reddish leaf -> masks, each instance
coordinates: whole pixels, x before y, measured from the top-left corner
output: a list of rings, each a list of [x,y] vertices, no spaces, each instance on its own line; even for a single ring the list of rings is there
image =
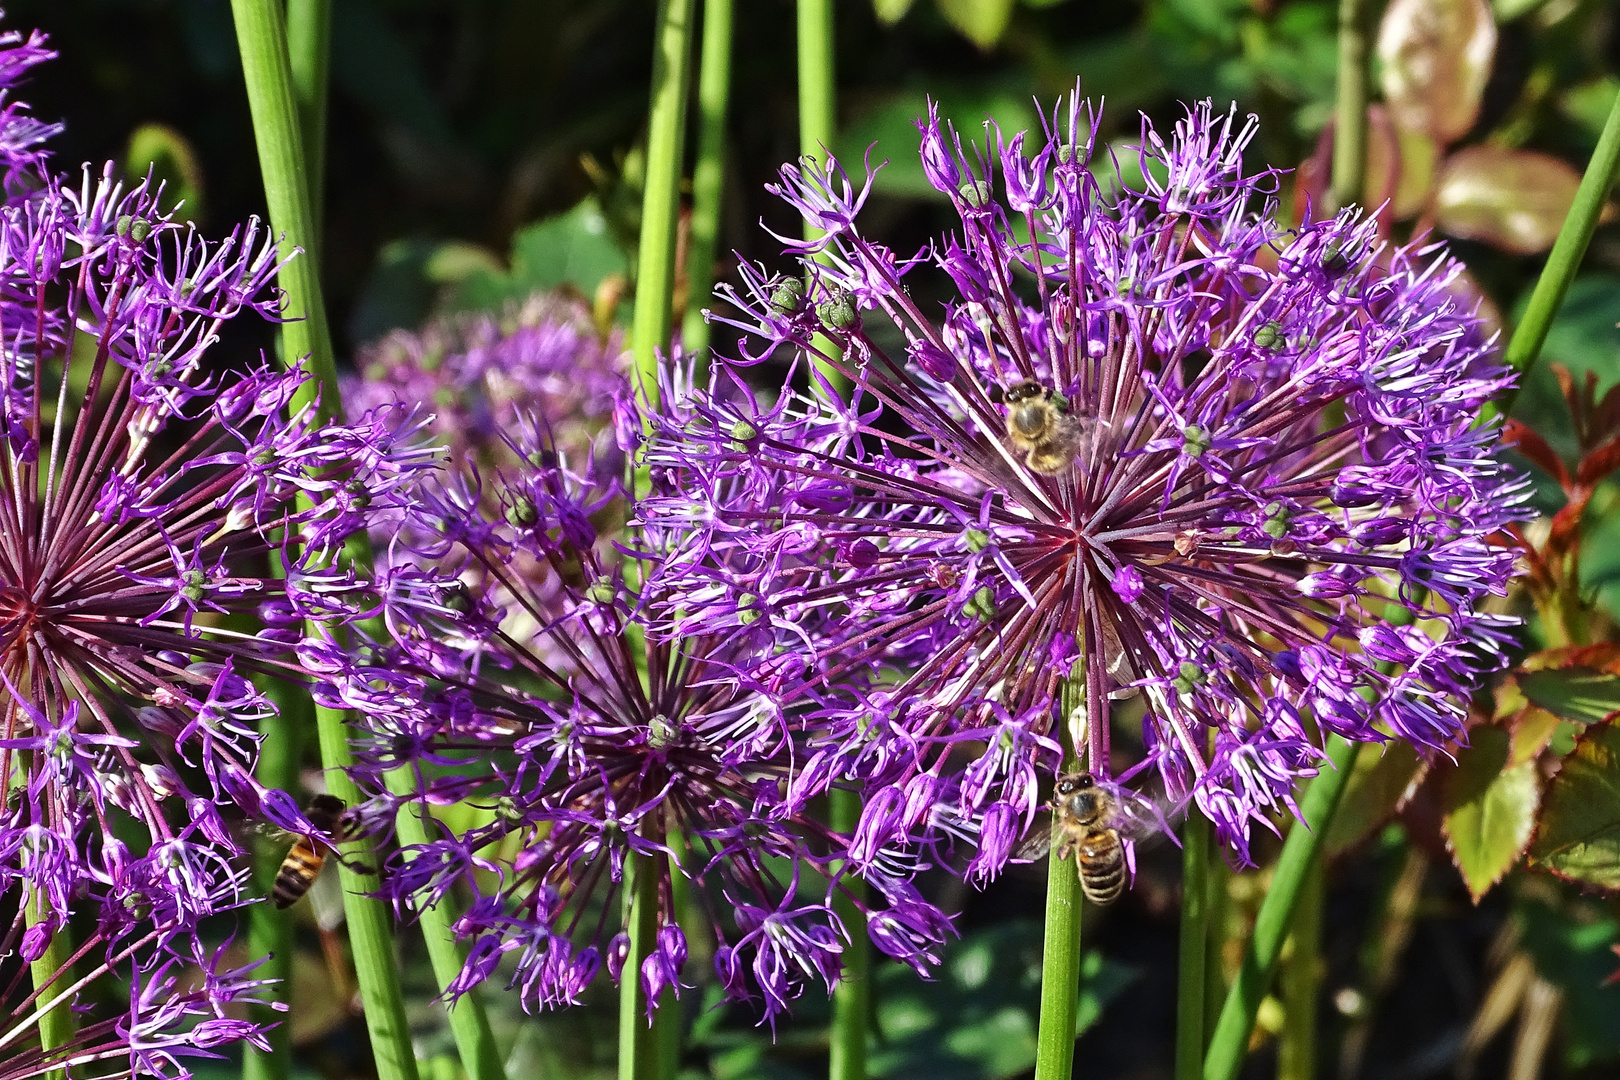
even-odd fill
[[[1517,669],[1522,672],[1550,670],[1568,668],[1586,668],[1620,675],[1620,643],[1602,642],[1586,646],[1566,646],[1543,650],[1527,656]]]
[[[1546,802],[1531,849],[1531,865],[1544,868],[1557,876],[1608,891],[1620,891],[1620,725],[1604,724],[1588,727],[1549,785]]]
[[[1614,436],[1605,443],[1590,451],[1583,457],[1577,468],[1576,481],[1579,486],[1592,487],[1620,466],[1620,436]]]
[[[1444,146],[1457,140],[1475,124],[1494,53],[1497,32],[1487,0],[1392,0],[1385,12],[1377,40],[1384,97],[1398,127],[1427,134]]]
[[[1567,494],[1573,485],[1564,463],[1546,442],[1542,436],[1527,425],[1515,419],[1508,419],[1504,425],[1501,437],[1503,445],[1517,447],[1523,455],[1558,481]]]
[[[1572,204],[1581,178],[1578,172],[1562,160],[1539,152],[1484,145],[1465,148],[1452,155],[1442,168],[1435,199],[1437,224],[1451,236],[1481,241],[1516,254],[1534,254],[1549,250]]]

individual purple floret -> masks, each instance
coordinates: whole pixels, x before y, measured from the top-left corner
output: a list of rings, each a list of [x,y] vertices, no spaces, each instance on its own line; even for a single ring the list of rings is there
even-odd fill
[[[521,437],[508,450],[514,466],[483,474],[456,470],[422,486],[379,570],[377,589],[391,639],[365,641],[357,652],[306,644],[312,666],[329,665],[332,699],[361,719],[358,778],[381,797],[387,771],[414,770],[422,809],[458,799],[483,811],[465,828],[434,822],[435,840],[403,851],[385,874],[385,888],[402,909],[432,904],[454,887],[475,897],[455,928],[470,944],[469,960],[451,989],[459,994],[499,972],[528,1008],[574,1003],[599,974],[640,978],[650,1003],[668,986],[678,991],[693,915],[678,909],[675,882],[683,880],[716,939],[715,970],[728,997],[759,999],[766,1018],[774,1018],[811,979],[835,983],[849,932],[829,903],[847,885],[840,869],[847,842],[808,815],[782,806],[816,702],[805,697],[802,660],[760,665],[775,636],[744,607],[713,632],[674,643],[647,643],[638,586],[644,561],[670,545],[663,533],[624,523],[634,507],[613,475]],[[877,898],[853,900],[872,914],[872,934],[887,951],[920,965],[930,962],[949,926],[901,875],[873,877]],[[630,945],[622,903],[634,880],[639,910],[651,910],[650,948],[636,973],[622,973]]]
[[[615,401],[630,362],[620,332],[600,333],[585,302],[555,293],[537,293],[498,316],[482,313],[453,315],[430,322],[419,331],[396,330],[361,351],[355,362],[361,376],[343,380],[344,403],[351,414],[394,402],[433,409],[431,434],[448,449],[450,459],[484,468],[511,465],[502,435],[526,422],[540,422],[547,431],[551,445],[579,461],[593,450],[605,465],[623,461],[610,427]]]
[[[924,171],[960,214],[961,228],[909,261],[861,233],[857,220],[871,183],[856,188],[835,161],[783,167],[775,192],[827,234],[787,246],[812,283],[744,266],[742,288],[724,291],[741,315],[720,317],[754,336],[744,364],[783,349],[843,372],[853,390],[786,391],[767,408],[725,387],[739,377],[723,369],[652,436],[646,461],[683,482],[642,512],[690,536],[656,581],[670,634],[716,633],[742,604],[785,627],[814,612],[845,625],[827,681],[874,667],[887,673],[828,707],[826,732],[802,766],[801,798],[849,776],[892,798],[869,798],[861,831],[875,845],[921,831],[980,837],[973,874],[994,874],[1037,808],[1037,779],[1060,767],[1060,687],[1076,679],[1085,696],[1071,723],[1091,771],[1114,776],[1109,702],[1140,697],[1145,757],[1177,799],[1190,793],[1243,861],[1252,825],[1293,804],[1297,780],[1315,774],[1328,732],[1363,741],[1400,738],[1429,753],[1461,737],[1469,688],[1500,664],[1510,621],[1488,607],[1513,574],[1513,555],[1491,537],[1524,513],[1525,484],[1495,460],[1496,429],[1474,426],[1480,404],[1510,382],[1459,283],[1460,267],[1432,246],[1387,247],[1355,211],[1288,229],[1278,223],[1274,172],[1245,173],[1241,159],[1256,127],[1197,105],[1166,139],[1143,121],[1139,191],[1092,171],[1095,118],[1077,95],[1055,112],[1043,140],[987,129],[986,145],[967,147],[933,115],[921,126]],[[952,294],[933,316],[913,296]],[[820,352],[814,335],[827,334],[840,352]]]

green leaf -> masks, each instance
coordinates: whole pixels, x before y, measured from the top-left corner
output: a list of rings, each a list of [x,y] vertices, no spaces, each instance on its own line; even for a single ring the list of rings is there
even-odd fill
[[[895,24],[907,14],[915,0],[873,0],[874,11],[879,21],[889,25]]]
[[[1442,795],[1444,814],[1441,827],[1454,862],[1476,903],[1513,866],[1531,839],[1540,792],[1534,761],[1509,767],[1511,740],[1508,731],[1490,724],[1474,728],[1469,734],[1471,744],[1459,752],[1457,767],[1447,776]]]
[[[1415,751],[1405,742],[1395,741],[1385,744],[1365,743],[1360,749],[1342,801],[1330,825],[1325,842],[1328,854],[1335,855],[1356,845],[1375,832],[1392,814],[1417,773],[1421,763]]]
[[[997,1080],[1027,1072],[1034,1064],[1041,969],[1041,927],[1021,920],[972,933],[948,947],[936,979],[924,983],[905,965],[886,964],[879,977],[877,1016],[881,1039],[873,1048],[869,1071],[873,1077],[927,1077],[931,1080]],[[1082,959],[1077,1029],[1083,1030],[1098,1020],[1104,1007],[1135,977],[1132,972],[1092,951]]]
[[[1597,1061],[1614,1059],[1620,1055],[1620,1025],[1614,1021],[1620,1014],[1620,984],[1607,983],[1616,963],[1612,946],[1620,939],[1620,925],[1590,900],[1578,899],[1551,906],[1538,898],[1521,896],[1515,905],[1514,920],[1519,925],[1523,946],[1532,956],[1537,974],[1561,988],[1564,996],[1559,1018],[1565,1061],[1570,1070],[1582,1069]]]
[[[1530,864],[1566,879],[1607,890],[1620,890],[1620,725],[1611,722],[1592,726],[1583,733],[1550,784],[1530,856]]]
[[[1565,719],[1585,724],[1600,722],[1620,708],[1620,676],[1582,667],[1570,667],[1521,673],[1518,677],[1520,690],[1530,702]]]
[[[981,49],[989,49],[999,42],[1011,15],[1015,0],[937,0],[938,8],[950,24]]]
[[[181,222],[198,220],[202,214],[202,170],[191,145],[179,131],[161,124],[150,123],[139,126],[132,134],[124,159],[124,171],[135,183],[145,178],[149,170],[155,179],[165,185],[161,208],[166,210],[180,203],[176,216]]]
[[[993,119],[1006,133],[1038,128],[1039,119],[1028,96],[1022,90],[948,86],[902,91],[864,113],[840,133],[835,151],[839,159],[856,177],[869,147],[873,168],[888,160],[877,174],[873,189],[886,195],[940,199],[946,198],[927,182],[918,152],[920,138],[915,122],[928,115],[928,99],[931,94],[938,105],[941,119],[953,123],[965,146],[973,140],[983,143],[985,119]]]
[[[595,196],[588,196],[568,212],[523,228],[513,238],[510,272],[479,269],[464,277],[446,306],[452,310],[497,310],[508,300],[520,300],[537,291],[569,287],[590,298],[604,279],[612,274],[627,274],[629,266],[627,255],[615,240]]]
[[[1434,198],[1438,226],[1451,236],[1480,241],[1514,254],[1527,255],[1549,251],[1572,205],[1582,176],[1565,161],[1542,152],[1487,145],[1466,147],[1449,156],[1441,168]]]

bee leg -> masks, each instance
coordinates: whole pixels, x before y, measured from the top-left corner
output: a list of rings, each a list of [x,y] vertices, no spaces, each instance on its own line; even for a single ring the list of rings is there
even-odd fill
[[[341,865],[355,873],[363,875],[371,875],[377,872],[371,866],[363,862],[351,859],[334,850],[331,854]]]

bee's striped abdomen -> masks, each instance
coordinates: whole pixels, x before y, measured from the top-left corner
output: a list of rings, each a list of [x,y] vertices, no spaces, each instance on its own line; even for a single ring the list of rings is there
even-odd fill
[[[1092,902],[1099,905],[1109,904],[1120,898],[1126,883],[1126,865],[1123,846],[1115,829],[1104,829],[1092,833],[1083,839],[1077,847],[1079,877],[1084,894]]]
[[[271,896],[274,905],[278,908],[286,908],[295,903],[307,893],[323,866],[325,853],[309,836],[301,836],[287,854],[280,867]]]

